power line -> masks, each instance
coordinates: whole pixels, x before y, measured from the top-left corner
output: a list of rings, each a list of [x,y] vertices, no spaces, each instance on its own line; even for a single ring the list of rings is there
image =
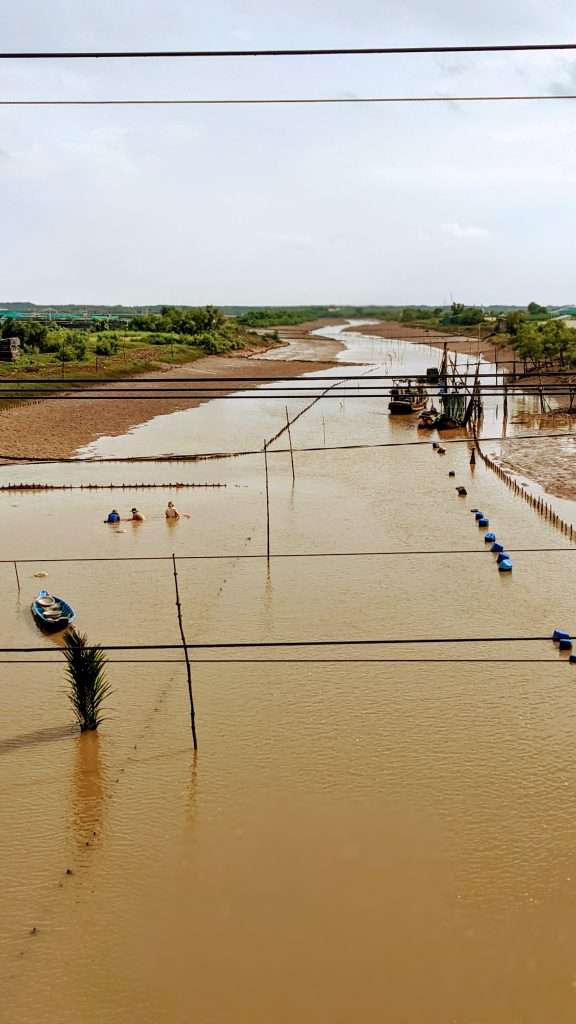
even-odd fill
[[[243,98],[205,99],[183,98],[159,99],[105,99],[83,100],[72,99],[58,100],[0,100],[0,107],[101,107],[120,106],[124,107],[157,106],[267,106],[290,105],[334,105],[365,104],[369,105],[463,103],[559,101],[576,100],[576,94],[561,94],[463,95],[388,96],[293,98]]]
[[[155,456],[146,456],[95,458],[56,458],[0,453],[0,461],[33,465],[63,464],[72,466],[86,464],[96,465],[111,464],[153,464],[165,462],[192,462],[235,458],[262,454],[263,448],[223,452],[212,452],[188,454],[180,453]],[[312,446],[292,449],[294,453],[313,453],[407,447],[432,447],[432,441],[403,442],[361,443],[331,446]],[[509,444],[517,441],[558,439],[576,437],[576,432],[564,431],[565,432],[516,435],[510,437],[494,436],[478,438],[482,442],[497,442]],[[442,438],[442,445],[465,444],[474,444],[474,438],[470,436],[456,438]],[[290,453],[290,448],[267,448],[269,456]]]
[[[175,402],[190,401],[204,402],[211,401],[253,401],[321,399],[333,400],[388,399],[394,396],[391,391],[381,391],[362,389],[356,392],[340,392],[334,395],[327,395],[312,389],[299,392],[247,393],[222,393],[214,391],[155,394],[87,394],[83,393],[61,394],[39,394],[31,392],[0,393],[0,401],[23,402],[31,401],[54,402],[76,401],[85,402],[116,401],[130,402],[155,401]],[[561,385],[549,385],[544,388],[537,387],[525,389],[524,393],[528,396],[537,397],[542,393],[544,397],[575,397],[576,386],[571,388]],[[505,390],[498,386],[498,390],[486,390],[486,397],[514,397],[517,391],[509,389]],[[431,398],[440,397],[434,394]]]
[[[297,56],[334,56],[403,55],[457,53],[539,52],[546,51],[567,51],[576,49],[576,43],[540,43],[457,45],[381,47],[361,47],[231,50],[172,50],[68,51],[0,51],[0,60],[79,59],[210,58],[292,57]]]
[[[192,384],[252,382],[259,384],[266,383],[302,382],[302,381],[334,383],[399,380],[407,377],[426,379],[426,373],[415,373],[373,374],[368,371],[361,374],[347,374],[343,376],[314,374],[313,378],[290,375],[258,376],[214,376],[210,375],[182,377],[169,376],[107,377],[100,386],[102,388],[112,384],[121,384],[125,385],[129,382],[135,385],[162,384]],[[29,387],[39,385],[88,384],[99,390],[98,379],[93,377],[68,377],[63,379],[55,376],[34,378],[32,382],[29,377],[18,377],[0,378],[0,386],[24,385]],[[576,377],[576,367],[528,372],[526,376],[530,378],[526,383],[537,383],[536,377],[553,377],[567,375]],[[456,367],[459,378],[477,378],[475,369],[468,370],[463,367]],[[478,373],[479,379],[491,378],[502,375],[501,371],[491,371]],[[418,339],[393,339],[377,338],[384,341],[412,341]],[[499,360],[498,365],[520,361],[520,360]],[[477,357],[470,353],[470,359],[474,362]],[[523,382],[514,382],[519,386],[523,386]],[[324,360],[312,360],[315,364]]]
[[[228,659],[190,659],[190,664],[201,665],[214,665],[233,664],[237,665],[280,664],[329,664],[333,665],[344,664],[472,664],[493,664],[497,663],[516,664],[532,664],[571,665],[568,660],[545,658],[405,658],[398,659],[388,658],[348,658],[328,659],[314,658],[310,659],[302,658],[246,659]],[[184,659],[107,659],[107,664],[126,665],[158,664],[185,665]],[[0,659],[1,665],[22,665],[41,664],[61,668],[60,663],[46,659]]]
[[[200,561],[257,560],[327,558],[424,557],[451,555],[486,555],[487,545],[481,548],[465,549],[426,549],[375,551],[304,552],[272,553],[268,556],[267,552],[259,553],[226,553],[195,555],[177,555],[178,561]],[[171,562],[171,556],[159,555],[141,556],[85,556],[52,558],[20,558],[0,559],[0,565],[11,565],[15,562],[19,565],[94,563],[103,562]],[[513,553],[576,553],[576,545],[557,547],[520,547],[506,546],[506,550]]]
[[[216,650],[227,649],[242,650],[305,647],[350,647],[404,645],[409,646],[425,644],[455,644],[550,641],[552,635],[543,636],[461,637],[408,638],[325,640],[299,640],[240,642],[218,642],[186,643],[187,650]],[[95,646],[86,646],[86,650],[123,651],[179,651],[183,649],[183,644],[135,644],[129,645],[99,644]],[[6,647],[0,649],[1,654],[25,653],[64,654],[63,649],[56,648],[48,651],[45,647]]]

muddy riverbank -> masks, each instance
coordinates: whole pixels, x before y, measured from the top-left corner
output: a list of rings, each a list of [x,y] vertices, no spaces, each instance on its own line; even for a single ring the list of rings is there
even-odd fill
[[[509,433],[554,434],[576,430],[576,414],[572,415],[562,408],[570,403],[569,397],[548,395],[550,407],[558,406],[554,411],[543,413],[539,411],[539,397],[510,393],[508,420],[503,420],[503,401],[486,396],[486,402],[492,407],[487,426],[490,435],[502,434],[502,441],[487,443],[486,448],[501,465],[519,477],[526,477],[549,494],[560,499],[576,500],[576,479],[574,473],[574,461],[576,453],[576,438],[540,438],[536,441],[507,438]],[[501,345],[493,346],[493,339],[481,345],[474,338],[442,337],[431,331],[426,332],[392,321],[348,327],[346,333],[385,340],[400,339],[415,345],[442,349],[447,340],[449,350],[476,358],[480,355],[494,364],[496,360],[508,370],[513,369],[514,351]],[[566,378],[552,377],[544,379],[544,393],[547,384],[553,387],[566,382]],[[523,378],[532,388],[537,377]],[[522,378],[516,384],[522,389]]]
[[[377,337],[390,340],[396,340],[415,341],[441,350],[447,342],[449,350],[473,357],[483,355],[488,360],[502,364],[510,368],[516,357],[514,351],[493,337],[480,342],[471,330],[470,334],[454,335],[442,334],[434,330],[420,327],[416,327],[393,321],[379,321],[370,325],[354,326],[349,328],[352,333],[368,334]]]
[[[72,456],[79,447],[84,447],[102,436],[119,436],[157,416],[198,407],[215,396],[258,387],[258,379],[269,377],[288,378],[329,369],[344,346],[339,342],[328,339],[316,339],[313,351],[299,358],[282,359],[285,346],[271,351],[275,359],[266,359],[249,351],[231,356],[212,356],[166,370],[142,375],[119,383],[107,384],[84,390],[80,395],[60,396],[56,399],[22,404],[0,412],[0,454],[33,458],[59,458]],[[192,386],[205,392],[201,397],[188,397],[182,391],[175,397],[169,396],[180,380],[183,388]],[[221,377],[240,378],[228,384],[212,380]],[[202,383],[185,384],[200,376]],[[150,378],[154,378],[154,393],[150,393]],[[114,394],[121,395],[123,400],[109,400]],[[287,342],[294,338],[291,334],[286,337]]]

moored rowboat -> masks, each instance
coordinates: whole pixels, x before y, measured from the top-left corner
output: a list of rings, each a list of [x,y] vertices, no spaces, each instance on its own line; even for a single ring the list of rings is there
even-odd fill
[[[41,628],[52,631],[66,629],[75,619],[75,611],[68,603],[61,598],[55,597],[45,590],[41,590],[36,599],[32,602],[31,609],[34,619]]]

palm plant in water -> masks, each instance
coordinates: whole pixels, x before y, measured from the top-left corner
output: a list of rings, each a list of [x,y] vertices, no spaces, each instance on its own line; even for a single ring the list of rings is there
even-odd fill
[[[82,732],[96,730],[103,720],[102,713],[103,705],[111,691],[105,672],[106,657],[100,646],[87,647],[87,637],[73,630],[66,635],[64,653],[67,663],[66,672],[69,684],[68,694],[77,721]]]

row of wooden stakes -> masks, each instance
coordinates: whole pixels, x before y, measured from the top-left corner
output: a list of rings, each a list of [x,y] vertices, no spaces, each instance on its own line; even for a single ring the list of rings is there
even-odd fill
[[[192,483],[186,482],[164,483],[143,483],[99,484],[80,484],[74,485],[60,484],[24,483],[13,483],[0,486],[0,492],[49,491],[98,490],[117,490],[152,489],[215,488],[227,488],[227,483]]]
[[[484,463],[488,467],[517,495],[522,497],[525,501],[549,522],[572,540],[576,532],[574,527],[559,516],[549,504],[541,497],[535,496],[525,489],[498,464],[483,452],[478,442],[476,442],[476,449]]]

